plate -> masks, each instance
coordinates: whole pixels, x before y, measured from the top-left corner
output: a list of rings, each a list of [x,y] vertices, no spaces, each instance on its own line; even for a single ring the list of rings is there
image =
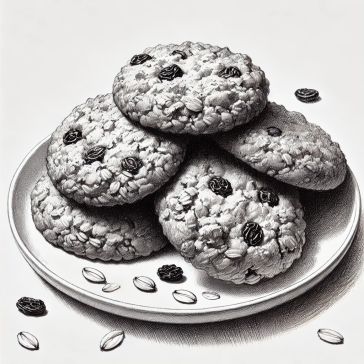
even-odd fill
[[[302,256],[286,273],[254,286],[237,286],[210,278],[202,271],[196,270],[170,247],[151,257],[127,263],[114,263],[96,262],[74,256],[50,245],[36,229],[32,220],[30,208],[30,193],[36,181],[45,170],[45,158],[49,137],[37,145],[26,157],[17,170],[11,184],[8,199],[8,212],[11,228],[18,246],[26,260],[37,273],[52,285],[66,294],[83,303],[111,313],[131,318],[159,322],[188,324],[220,321],[250,315],[276,306],[306,292],[330,273],[347,252],[355,235],[358,226],[360,213],[360,198],[358,186],[350,169],[344,183],[334,191],[324,192],[303,192],[302,197],[307,225],[307,239]],[[111,293],[102,292],[102,285],[87,282],[82,274],[83,267],[93,267],[103,272],[108,282],[120,284],[121,288]],[[179,283],[169,283],[160,281],[156,272],[161,265],[175,263],[183,268],[186,279]],[[156,283],[158,290],[153,293],[141,292],[133,286],[133,277],[142,275],[151,277]],[[184,289],[193,292],[197,298],[197,303],[188,305],[177,302],[173,297],[172,292],[177,289]],[[201,294],[207,290],[219,293],[220,299],[208,300]]]

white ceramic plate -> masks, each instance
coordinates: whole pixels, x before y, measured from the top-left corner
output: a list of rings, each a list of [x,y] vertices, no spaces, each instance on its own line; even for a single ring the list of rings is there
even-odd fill
[[[68,295],[86,304],[114,314],[144,320],[173,323],[194,323],[220,321],[248,315],[271,308],[289,300],[307,291],[331,272],[347,252],[354,237],[359,222],[360,208],[360,199],[358,187],[354,177],[350,170],[343,185],[331,192],[304,192],[302,196],[307,224],[307,240],[302,258],[298,261],[284,274],[254,286],[237,286],[209,278],[201,271],[197,271],[171,248],[149,258],[129,263],[111,263],[95,262],[74,256],[54,247],[46,241],[36,229],[33,223],[30,210],[30,193],[37,179],[45,170],[45,156],[49,139],[47,138],[35,147],[20,165],[12,181],[9,193],[8,206],[9,221],[16,241],[24,257],[36,272],[51,284]],[[109,282],[119,283],[121,288],[111,293],[103,293],[101,284],[93,284],[85,280],[81,272],[83,267],[93,267],[102,271]],[[177,284],[161,282],[156,273],[158,266],[174,263],[182,267],[187,280]],[[158,289],[155,293],[145,293],[136,289],[133,284],[133,277],[142,275],[148,276],[156,281]],[[197,297],[197,303],[189,305],[178,303],[171,294],[176,289],[186,289],[193,292]],[[205,291],[214,291],[219,293],[221,298],[217,300],[207,300],[201,294]]]

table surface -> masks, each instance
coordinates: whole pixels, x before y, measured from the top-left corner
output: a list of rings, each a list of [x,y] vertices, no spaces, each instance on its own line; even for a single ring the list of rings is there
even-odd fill
[[[1,35],[1,113],[0,152],[1,164],[0,197],[1,255],[0,274],[2,281],[0,320],[0,363],[63,363],[67,361],[82,363],[135,363],[145,361],[152,363],[193,363],[203,360],[212,363],[230,362],[279,363],[360,363],[362,354],[363,296],[364,291],[363,258],[363,223],[347,255],[331,275],[307,294],[270,311],[228,322],[186,326],[149,323],[114,316],[83,305],[59,292],[37,276],[21,256],[11,234],[6,213],[6,197],[11,178],[21,160],[36,143],[52,132],[74,106],[97,94],[110,92],[113,78],[123,63],[132,55],[153,44],[191,40],[229,46],[232,50],[246,52],[264,69],[271,83],[270,99],[283,104],[289,109],[303,112],[309,120],[320,124],[341,146],[362,190],[364,190],[364,174],[361,151],[363,127],[361,105],[364,92],[364,25],[362,18],[364,3],[357,1],[223,1],[135,1],[131,2],[78,0],[50,1],[2,0],[0,9]],[[29,318],[18,313],[14,304],[20,296],[41,297],[47,304],[49,313],[43,318]],[[121,348],[107,353],[99,351],[99,340],[107,331],[117,328],[125,330],[126,338]],[[304,104],[297,101],[292,93],[299,87],[311,87],[319,90],[323,100],[314,104]],[[41,347],[38,352],[30,352],[17,345],[16,334],[20,331],[30,331],[38,337]],[[317,338],[316,331],[324,327],[335,329],[345,336],[345,344],[337,346],[326,344]]]

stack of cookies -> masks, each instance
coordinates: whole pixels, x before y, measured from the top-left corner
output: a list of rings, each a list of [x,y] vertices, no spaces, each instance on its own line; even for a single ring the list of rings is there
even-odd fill
[[[264,278],[270,278],[288,269],[301,255],[305,239],[305,223],[298,188],[317,190],[333,189],[343,182],[346,172],[346,160],[338,145],[319,126],[309,123],[301,113],[287,111],[284,107],[268,101],[269,83],[263,71],[245,54],[233,53],[228,49],[201,43],[185,42],[181,44],[158,45],[132,57],[115,78],[112,94],[97,96],[76,107],[52,135],[47,154],[47,173],[38,181],[31,195],[33,220],[47,241],[68,251],[87,258],[120,261],[146,256],[163,248],[169,241],[185,259],[214,278],[237,283],[255,284]]]

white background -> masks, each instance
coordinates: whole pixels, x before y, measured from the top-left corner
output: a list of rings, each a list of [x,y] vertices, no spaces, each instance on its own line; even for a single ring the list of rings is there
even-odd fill
[[[363,305],[364,290],[362,233],[361,229],[352,249],[339,267],[317,288],[302,297],[269,312],[225,323],[185,327],[146,323],[115,317],[84,306],[56,291],[37,276],[27,264],[17,249],[9,228],[6,213],[6,196],[11,177],[20,161],[35,144],[53,131],[74,106],[97,94],[110,92],[114,76],[131,56],[156,43],[180,42],[186,40],[201,41],[228,47],[235,51],[248,53],[265,71],[271,83],[270,99],[284,104],[289,109],[303,112],[312,121],[317,122],[339,142],[360,185],[364,191],[363,150],[364,42],[363,1],[282,1],[155,1],[90,1],[10,0],[1,2],[1,121],[0,268],[1,285],[0,362],[5,363],[130,363],[224,363],[360,363],[362,358],[364,314]],[[15,303],[23,295],[42,297],[51,309],[47,316],[40,318],[28,318],[16,312]],[[120,328],[126,330],[126,339],[122,347],[106,354],[99,351],[99,340],[109,329]],[[326,344],[317,339],[316,330],[322,327],[330,327],[343,333],[346,343],[340,347]],[[41,351],[27,352],[17,344],[16,333],[22,330],[34,332],[41,342]],[[317,88],[323,97],[320,102],[308,105],[298,102],[292,93],[299,87]]]

